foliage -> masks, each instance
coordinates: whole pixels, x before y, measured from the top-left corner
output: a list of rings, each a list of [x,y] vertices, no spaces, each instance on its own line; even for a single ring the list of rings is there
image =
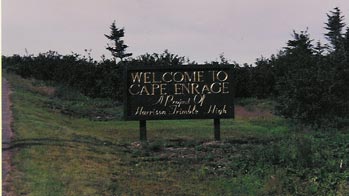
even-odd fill
[[[240,98],[246,98],[253,97],[261,99],[270,97],[273,95],[275,83],[274,70],[271,63],[269,63],[270,59],[263,58],[257,59],[256,66],[254,66],[244,63],[246,64],[241,65],[236,62],[230,63],[230,60],[226,59],[222,53],[219,57],[219,61],[206,62],[206,64],[221,65],[231,65],[234,71],[234,81],[235,97]]]
[[[158,53],[148,54],[148,53],[141,55],[130,61],[128,63],[132,65],[137,65],[152,66],[156,65],[165,66],[175,66],[187,64],[197,64],[194,62],[190,62],[190,61],[187,57],[177,55],[172,53],[167,50],[160,54]]]
[[[127,122],[116,119],[104,121],[96,121],[87,116],[74,115],[81,111],[93,113],[95,109],[92,104],[104,109],[110,108],[121,113],[122,108],[113,106],[113,101],[106,99],[92,100],[82,95],[65,96],[70,90],[54,85],[46,86],[46,82],[26,79],[11,74],[6,76],[13,88],[12,98],[13,102],[15,139],[11,145],[16,151],[13,159],[14,169],[10,174],[14,191],[18,195],[158,195],[349,195],[349,189],[349,162],[348,129],[337,132],[324,132],[316,130],[305,131],[296,127],[291,127],[286,120],[272,115],[268,117],[257,116],[252,118],[225,119],[221,121],[223,142],[212,141],[212,120],[148,121],[149,142],[139,142],[138,122]],[[254,106],[259,107],[271,101],[253,99],[243,100],[237,102],[245,107]],[[54,86],[55,94],[39,93],[44,89],[49,89]],[[65,113],[65,107],[76,113]],[[53,104],[61,105],[61,108],[51,108]]]
[[[125,42],[121,39],[124,37],[124,28],[119,29],[119,28],[116,27],[116,21],[113,21],[113,22],[110,27],[110,35],[105,35],[106,38],[112,42],[112,45],[107,44],[109,45],[105,48],[108,50],[109,50],[114,58],[115,62],[118,58],[122,61],[123,59],[132,55],[132,53],[125,53],[126,49],[128,46],[123,43]]]
[[[344,45],[345,57],[348,62],[349,56],[349,27],[347,27],[346,32],[344,38]]]
[[[307,31],[302,31],[298,33],[294,31],[293,38],[287,42],[287,46],[276,56],[272,56],[270,60],[266,62],[272,68],[275,81],[275,89],[273,92],[277,97],[278,104],[277,109],[278,113],[288,118],[295,119],[305,124],[321,127],[341,127],[346,126],[346,122],[349,117],[349,82],[348,78],[349,72],[349,62],[347,57],[349,47],[342,47],[346,45],[346,37],[341,32],[344,25],[339,8],[335,8],[328,17],[327,30],[329,31],[326,35],[335,50],[330,49],[319,42],[314,46],[310,37]]]
[[[230,64],[234,70],[235,98],[270,98],[278,101],[277,112],[285,117],[294,119],[306,124],[324,127],[343,127],[349,121],[349,27],[343,32],[345,26],[344,19],[339,8],[335,8],[327,15],[328,21],[325,28],[328,32],[325,35],[332,47],[318,43],[314,44],[307,30],[299,32],[294,31],[292,39],[288,40],[287,44],[279,53],[268,58],[262,57],[256,60],[255,65],[232,63],[221,54],[218,61],[205,62],[205,64],[223,65]],[[126,58],[131,55],[125,52],[126,46],[121,39],[124,35],[124,29],[117,28],[114,21],[110,27],[111,33],[105,36],[113,42],[113,46],[108,46],[115,59],[111,60],[103,58],[100,62],[94,61],[89,55],[85,57],[74,53],[70,55],[61,55],[53,51],[42,53],[36,56],[32,55],[21,56],[15,55],[8,57],[2,56],[4,68],[27,78],[33,78],[48,81],[54,81],[78,90],[85,95],[94,98],[109,98],[122,103],[123,93],[123,71],[125,66],[134,66],[138,65],[149,66],[159,65],[176,66],[196,63],[183,56],[171,53],[167,49],[162,53],[145,54],[134,58]],[[119,58],[123,61],[116,63],[115,58]]]
[[[116,101],[123,102],[123,71],[125,66],[145,65],[149,66],[156,65],[182,65],[185,63],[195,64],[195,62],[190,62],[187,58],[171,53],[167,49],[163,53],[159,54],[155,53],[142,55],[134,59],[132,58],[115,64],[115,61],[108,59],[104,59],[99,62],[95,61],[89,56],[84,56],[74,53],[70,55],[62,55],[57,52],[51,51],[37,55],[23,56],[15,55],[7,57],[3,55],[2,59],[4,66],[8,71],[16,73],[26,78],[33,78],[41,80],[58,82],[64,85],[79,91],[85,95],[94,98],[110,98]]]
[[[118,93],[118,89],[120,77],[118,65],[108,59],[98,63],[89,57],[82,56],[74,53],[70,55],[61,55],[54,51],[50,51],[46,53],[41,53],[37,56],[23,56],[23,57],[16,55],[8,57],[2,57],[3,63],[8,71],[16,73],[26,78],[33,78],[41,80],[58,82],[64,85],[66,85],[78,90],[84,94],[91,97],[108,97],[118,101],[122,97]]]
[[[336,51],[343,49],[343,35],[342,31],[344,26],[345,28],[345,23],[343,22],[344,18],[344,16],[342,16],[340,9],[337,7],[335,7],[333,11],[330,11],[330,14],[328,14],[327,13],[328,21],[329,22],[325,23],[326,25],[325,29],[329,31],[325,34],[325,35],[332,45],[333,49]]]

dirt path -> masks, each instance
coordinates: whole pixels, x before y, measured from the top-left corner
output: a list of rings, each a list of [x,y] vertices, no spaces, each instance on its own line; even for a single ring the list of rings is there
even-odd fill
[[[8,176],[9,172],[11,168],[11,151],[7,149],[10,147],[10,142],[13,136],[13,133],[11,129],[12,113],[10,108],[11,104],[10,99],[10,91],[8,82],[4,79],[2,79],[2,185],[3,191],[2,196],[7,196],[11,195],[9,194],[5,191],[6,180]]]

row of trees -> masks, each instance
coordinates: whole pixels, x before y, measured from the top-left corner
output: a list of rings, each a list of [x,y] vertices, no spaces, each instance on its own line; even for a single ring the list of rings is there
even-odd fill
[[[304,123],[321,126],[328,125],[342,126],[348,123],[349,115],[349,28],[344,29],[345,27],[344,19],[339,8],[336,8],[327,15],[328,19],[325,28],[327,32],[324,37],[329,41],[329,45],[324,45],[319,42],[314,44],[307,31],[293,32],[293,39],[288,41],[286,46],[276,55],[264,62],[272,67],[275,80],[273,93],[277,99],[278,104],[277,111],[283,116],[299,120]]]
[[[50,51],[36,55],[38,56],[30,55],[22,56],[18,55],[8,56],[10,57],[2,56],[3,67],[9,71],[20,75],[25,78],[33,78],[46,81],[52,81],[66,85],[76,89],[88,96],[96,98],[110,98],[116,101],[123,102],[123,93],[122,89],[123,85],[123,68],[127,65],[144,65],[148,66],[155,65],[181,65],[189,63],[195,64],[195,62],[189,62],[188,58],[173,54],[166,50],[160,54],[157,53],[141,55],[135,58],[128,58],[127,60],[117,61],[116,58],[112,59],[106,59],[104,58],[98,62],[92,59],[88,54],[84,56],[74,53],[67,55],[62,55],[54,51]]]
[[[237,97],[275,98],[278,104],[276,109],[279,114],[289,118],[296,119],[306,124],[319,125],[342,125],[349,117],[349,28],[345,29],[344,19],[339,8],[336,8],[327,15],[328,19],[325,27],[326,31],[325,37],[329,41],[329,45],[318,42],[314,44],[307,31],[293,32],[293,37],[279,53],[268,58],[257,59],[255,66],[245,64],[231,63],[221,56],[219,61],[208,62],[205,64],[231,64],[235,72],[235,93]],[[99,62],[95,61],[89,56],[82,56],[77,54],[61,55],[56,52],[51,51],[37,55],[3,57],[4,65],[9,69],[24,77],[31,77],[43,80],[51,80],[71,86],[92,97],[108,97],[122,102],[123,66],[128,65],[143,65],[147,66],[158,65],[173,65],[196,64],[187,58],[170,53],[166,50],[161,54],[146,54],[133,58],[131,53],[126,53],[127,45],[123,42],[124,28],[116,28],[115,20],[110,27],[110,34],[104,36],[111,42],[105,48],[111,52],[113,59],[103,59]]]
[[[160,54],[157,53],[141,55],[135,58],[124,59],[116,63],[116,58],[110,59],[104,59],[99,62],[95,61],[89,56],[83,56],[75,53],[68,55],[62,55],[54,51],[49,51],[45,53],[41,53],[36,56],[32,55],[24,56],[15,55],[7,57],[5,56],[2,57],[3,65],[8,70],[27,78],[34,78],[42,80],[59,82],[77,89],[86,95],[91,97],[110,98],[122,102],[122,96],[123,78],[122,80],[123,67],[127,65],[142,65],[146,66],[159,65],[173,65],[196,64],[198,63],[191,61],[187,57],[176,55],[166,50]],[[263,61],[258,61],[258,66],[253,66],[245,64],[242,66],[236,63],[230,64],[222,55],[220,61],[207,62],[206,64],[228,64],[232,65],[235,71],[235,85],[236,97],[248,97],[267,98],[272,94],[274,86],[274,79],[271,66]]]

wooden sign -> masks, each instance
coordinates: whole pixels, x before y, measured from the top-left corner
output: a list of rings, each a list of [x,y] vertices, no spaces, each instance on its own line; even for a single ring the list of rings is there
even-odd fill
[[[233,87],[233,77],[232,66],[208,65],[184,65],[182,66],[127,66],[125,73],[125,107],[124,116],[126,120],[150,120],[173,119],[209,119],[234,118],[234,105],[233,100],[234,96]]]

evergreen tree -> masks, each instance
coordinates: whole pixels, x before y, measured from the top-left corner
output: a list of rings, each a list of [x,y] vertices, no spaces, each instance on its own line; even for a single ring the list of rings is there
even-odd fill
[[[314,62],[315,52],[309,35],[306,30],[299,33],[293,31],[293,39],[289,40],[284,50],[280,53],[275,61],[276,87],[278,98],[277,97],[278,104],[277,108],[278,113],[286,117],[299,120],[306,123],[313,123],[319,116],[319,108],[314,103],[318,103],[321,96],[317,96],[322,93],[320,93],[317,87],[318,85],[316,81],[316,67]]]
[[[192,61],[191,61],[187,58],[186,57],[177,55],[170,52],[166,49],[163,53],[155,53],[151,54],[147,53],[139,56],[134,59],[131,59],[128,63],[127,61],[128,64],[137,65],[142,65],[151,66],[155,65],[166,66],[175,66],[187,64],[196,64],[196,62]]]
[[[110,51],[116,62],[116,59],[120,59],[121,61],[126,57],[128,57],[132,55],[132,53],[126,53],[126,49],[128,46],[123,43],[125,42],[121,39],[124,37],[124,28],[117,28],[115,23],[117,23],[114,20],[110,27],[110,35],[105,35],[106,38],[109,39],[112,44],[113,45],[107,45],[106,49]]]
[[[311,42],[314,40],[311,40],[307,30],[299,32],[298,34],[296,31],[293,31],[293,35],[294,39],[287,42],[287,47],[285,47],[286,51],[287,54],[296,55],[309,55],[313,53],[313,46]]]
[[[326,24],[326,25],[325,29],[329,31],[325,34],[325,35],[328,41],[330,41],[331,44],[335,52],[337,51],[337,52],[343,48],[342,42],[343,36],[342,31],[345,24],[343,21],[344,20],[344,16],[341,15],[341,12],[339,8],[337,7],[333,9],[335,10],[334,11],[330,11],[330,14],[327,14],[328,20],[328,22],[324,24]]]
[[[332,41],[336,40],[339,42],[331,42],[334,50],[328,55],[324,54],[325,47],[319,42],[314,47],[307,31],[303,31],[299,33],[294,32],[293,39],[288,41],[286,46],[272,63],[274,63],[275,69],[277,102],[278,102],[276,109],[278,113],[286,117],[298,120],[304,123],[323,127],[332,126],[343,127],[349,116],[349,75],[348,62],[344,55],[349,47],[349,29],[344,36],[341,32],[339,37],[332,36]],[[338,23],[343,24],[343,22]]]
[[[278,64],[275,68],[276,74],[280,77],[289,77],[301,69],[306,68],[312,64],[312,58],[314,53],[315,53],[313,45],[307,30],[298,33],[293,30],[293,39],[288,41],[286,46],[283,51],[281,51],[277,58],[278,60]]]
[[[325,44],[325,46],[322,45],[320,41],[319,40],[316,44],[316,46],[314,48],[314,52],[316,56],[321,58],[322,57],[324,53],[326,48],[327,48]]]
[[[345,55],[346,53],[345,57],[346,55],[346,63],[349,63],[349,26],[346,30],[346,33],[345,34],[343,44],[344,42]]]

